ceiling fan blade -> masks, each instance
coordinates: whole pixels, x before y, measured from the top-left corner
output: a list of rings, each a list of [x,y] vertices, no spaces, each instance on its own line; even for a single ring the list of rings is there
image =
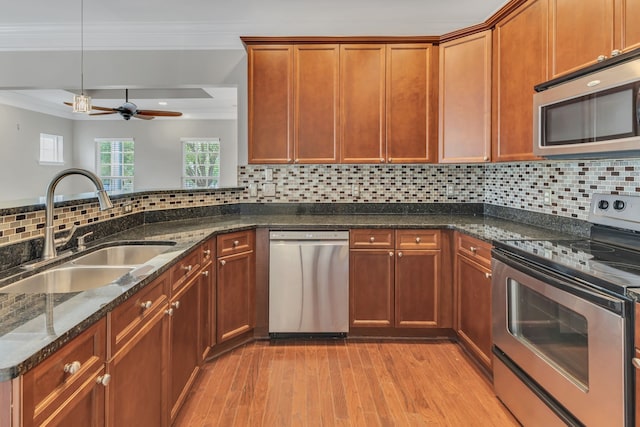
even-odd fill
[[[117,111],[110,111],[110,112],[92,113],[88,114],[91,116],[104,115],[109,115],[117,113]]]
[[[168,111],[158,110],[137,110],[137,115],[154,116],[158,116],[175,117],[182,116],[181,112]]]
[[[140,119],[146,120],[150,120],[154,119],[154,116],[148,116],[137,114],[133,115],[133,117]]]

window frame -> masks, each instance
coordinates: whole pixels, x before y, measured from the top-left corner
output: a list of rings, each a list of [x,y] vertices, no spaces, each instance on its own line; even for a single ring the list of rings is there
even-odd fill
[[[187,190],[194,189],[208,189],[219,188],[220,182],[220,170],[221,166],[220,162],[221,152],[221,139],[218,137],[197,137],[199,138],[180,137],[182,155],[181,170],[181,188]],[[217,176],[190,176],[186,174],[186,155],[187,155],[185,147],[190,143],[210,143],[214,144],[217,143],[217,155],[216,162],[204,166],[209,166],[215,168],[217,165]],[[187,180],[196,180],[197,178],[214,180],[215,185],[211,186],[196,186],[188,187],[186,184]]]
[[[131,137],[102,137],[94,139],[95,143],[95,172],[102,181],[108,191],[117,191],[129,192],[135,190],[135,138]],[[124,143],[131,142],[133,145],[133,161],[131,164],[133,168],[133,175],[124,175],[124,169],[126,165],[123,161],[118,163],[123,170],[123,175],[102,175],[101,170],[103,165],[101,161],[101,144],[106,143],[107,142],[112,144],[116,142]],[[113,181],[120,181],[120,184],[118,188],[113,188]],[[125,181],[131,181],[130,188],[126,187]],[[126,151],[122,150],[122,154],[124,155]],[[110,184],[106,182],[108,179],[111,183]],[[112,154],[113,152],[113,144],[112,146]]]
[[[46,165],[57,166],[64,165],[64,136],[44,132],[40,132],[39,151],[38,164],[42,165]],[[43,160],[43,142],[47,139],[54,142],[53,143],[55,146],[52,151],[55,155],[56,160]]]

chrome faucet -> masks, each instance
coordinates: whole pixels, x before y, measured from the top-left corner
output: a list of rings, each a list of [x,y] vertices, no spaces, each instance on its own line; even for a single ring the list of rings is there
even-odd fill
[[[83,175],[92,181],[96,188],[96,192],[100,206],[100,210],[105,210],[113,208],[113,204],[109,198],[99,177],[88,170],[76,168],[73,168],[62,171],[52,178],[47,189],[45,204],[45,239],[42,260],[48,260],[54,258],[57,254],[57,247],[67,243],[71,238],[76,229],[74,224],[67,237],[55,239],[55,235],[53,222],[54,198],[54,192],[57,185],[64,177],[71,175]]]

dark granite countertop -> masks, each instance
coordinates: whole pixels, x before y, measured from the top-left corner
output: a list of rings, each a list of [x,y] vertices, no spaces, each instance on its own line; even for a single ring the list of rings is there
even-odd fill
[[[185,255],[187,251],[216,234],[260,227],[282,230],[307,229],[392,228],[439,228],[454,229],[488,242],[515,239],[545,239],[562,237],[558,232],[497,218],[480,215],[374,215],[353,214],[349,215],[225,215],[147,224],[114,234],[103,240],[94,242],[91,249],[124,241],[175,241],[176,245],[168,247],[166,252],[153,258],[142,268],[120,280],[115,284],[92,290],[70,294],[54,294],[53,300],[45,301],[46,294],[16,295],[12,300],[16,309],[0,320],[0,381],[9,380],[25,373],[63,345],[149,283],[169,268]],[[0,280],[0,294],[3,287],[27,275],[35,273],[15,270],[12,275]],[[46,306],[53,307],[53,325],[46,325]],[[34,307],[42,307],[35,314]]]

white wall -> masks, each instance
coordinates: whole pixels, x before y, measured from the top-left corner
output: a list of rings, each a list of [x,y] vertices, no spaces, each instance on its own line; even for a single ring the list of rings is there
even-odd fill
[[[63,169],[73,166],[73,121],[17,108],[0,105],[0,201],[17,200],[36,197],[45,195],[47,185],[53,176]],[[38,164],[40,133],[48,133],[63,136],[64,145],[63,149],[65,164],[60,166],[44,165]],[[72,182],[62,182],[56,194],[69,191],[72,186]]]
[[[221,141],[221,186],[235,186],[237,177],[236,167],[224,167],[237,164],[236,138],[237,120],[159,120],[147,121],[132,119],[128,121],[120,120],[75,121],[75,132],[74,157],[76,166],[95,171],[95,138],[133,137],[135,141],[135,191],[155,189],[176,189],[181,187],[182,157],[180,137],[219,137]]]

